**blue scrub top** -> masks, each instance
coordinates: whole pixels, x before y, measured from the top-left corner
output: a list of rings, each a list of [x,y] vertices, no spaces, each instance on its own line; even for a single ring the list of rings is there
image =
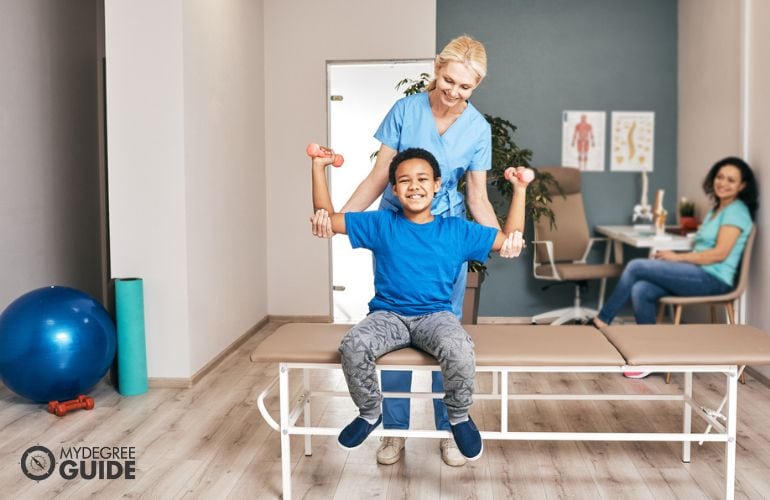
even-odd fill
[[[457,184],[466,171],[483,171],[491,169],[491,127],[481,113],[469,101],[465,110],[443,135],[438,134],[427,91],[402,98],[396,102],[383,120],[374,136],[378,141],[399,152],[409,148],[422,148],[431,152],[436,158],[440,167],[442,185],[433,202],[431,213],[441,216],[465,216],[464,196],[457,190]],[[401,207],[390,183],[383,194],[380,208],[398,212]]]

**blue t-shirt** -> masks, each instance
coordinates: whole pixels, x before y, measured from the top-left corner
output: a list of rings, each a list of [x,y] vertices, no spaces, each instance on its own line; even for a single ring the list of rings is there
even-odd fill
[[[417,147],[430,151],[436,158],[440,166],[442,185],[433,202],[432,211],[434,215],[453,215],[460,216],[465,214],[463,195],[457,191],[457,183],[467,170],[482,171],[491,169],[491,127],[481,113],[469,102],[463,112],[443,135],[439,135],[429,100],[428,91],[405,97],[397,101],[385,117],[374,136],[378,141],[399,152],[408,148]],[[390,184],[383,194],[379,209],[399,210],[401,206]]]
[[[375,264],[374,276],[375,296],[369,303],[370,313],[379,310],[391,311],[404,316],[417,316],[443,311],[452,311],[451,295],[454,283],[463,263],[469,260],[486,261],[497,233],[496,229],[487,227],[456,217],[435,217],[432,222],[421,224],[411,222],[399,212],[382,210],[377,211],[345,213],[345,224],[352,248],[367,248],[373,252]]]
[[[702,266],[705,271],[731,286],[734,284],[735,274],[740,263],[747,239],[753,225],[752,219],[748,208],[742,200],[735,200],[714,216],[713,210],[709,211],[695,236],[693,251],[698,252],[715,248],[718,234],[721,227],[725,225],[735,226],[740,229],[741,233],[726,259],[722,261]]]

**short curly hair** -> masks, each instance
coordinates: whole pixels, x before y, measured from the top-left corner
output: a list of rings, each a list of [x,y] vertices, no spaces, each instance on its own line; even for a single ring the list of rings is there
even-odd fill
[[[434,180],[441,178],[441,174],[439,165],[434,155],[425,149],[419,148],[408,148],[396,154],[392,160],[389,167],[389,181],[393,186],[396,182],[395,177],[397,167],[405,161],[413,159],[421,159],[427,162],[432,168],[434,176]]]

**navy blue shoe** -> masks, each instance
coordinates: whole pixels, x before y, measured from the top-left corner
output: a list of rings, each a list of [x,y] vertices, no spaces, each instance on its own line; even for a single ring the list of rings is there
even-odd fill
[[[462,422],[456,425],[451,425],[451,430],[458,448],[463,456],[464,456],[470,461],[478,460],[483,452],[483,444],[480,433],[475,424],[469,416],[467,421]]]
[[[382,421],[382,415],[380,415],[378,419],[374,424],[370,424],[364,419],[360,417],[357,417],[343,429],[338,438],[338,445],[343,449],[348,451],[359,447],[369,435]]]

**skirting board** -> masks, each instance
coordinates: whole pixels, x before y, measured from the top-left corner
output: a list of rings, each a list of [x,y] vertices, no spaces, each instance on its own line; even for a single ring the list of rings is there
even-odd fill
[[[508,317],[486,316],[480,316],[477,318],[478,324],[527,324],[527,325],[531,324],[531,317]]]
[[[270,321],[270,317],[266,316],[259,321],[234,341],[189,378],[174,378],[150,377],[148,381],[149,388],[190,388],[194,385],[223,361],[227,356],[233,352]]]
[[[765,386],[770,387],[770,378],[764,373],[768,370],[761,371],[750,366],[747,366],[745,372],[750,376],[758,381]]]
[[[223,361],[227,356],[236,350],[270,321],[285,322],[322,323],[330,323],[332,320],[330,316],[283,316],[269,315],[263,318],[250,328],[189,378],[165,378],[159,377],[155,378],[151,377],[148,381],[149,388],[191,388]]]
[[[293,315],[269,315],[268,317],[270,321],[284,322],[299,323],[333,323],[333,317],[329,315],[324,316],[320,315],[307,316]]]
[[[172,378],[150,377],[148,380],[148,389],[187,389],[192,387],[192,383],[190,378]]]
[[[227,356],[233,352],[269,322],[269,316],[266,316],[259,321],[211,360],[195,373],[191,378],[191,386],[195,384],[224,360]]]

